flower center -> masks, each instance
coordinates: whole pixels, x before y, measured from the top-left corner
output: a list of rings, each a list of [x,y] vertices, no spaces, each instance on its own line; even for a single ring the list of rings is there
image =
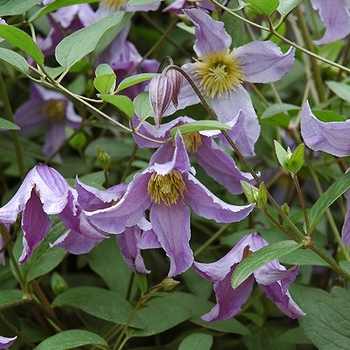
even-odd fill
[[[196,62],[195,77],[200,79],[199,88],[206,93],[209,98],[213,98],[217,93],[219,97],[223,97],[240,85],[244,78],[243,68],[237,56],[233,56],[233,51],[226,50],[224,51],[211,52],[200,58]]]
[[[201,136],[200,136],[199,132],[194,132],[185,134],[182,135],[185,147],[188,153],[189,152],[196,153],[198,149],[202,144]]]
[[[43,110],[46,117],[49,122],[59,122],[63,120],[65,115],[65,104],[63,101],[57,100],[50,100],[44,105]]]
[[[105,9],[112,10],[119,10],[124,6],[126,5],[127,1],[128,0],[101,0],[102,5]]]
[[[181,175],[178,171],[174,170],[168,174],[164,175],[160,175],[156,173],[153,173],[148,183],[148,192],[151,198],[151,200],[158,204],[162,201],[167,206],[171,206],[171,204],[176,204],[179,196],[184,197],[184,191],[186,190],[186,186]]]

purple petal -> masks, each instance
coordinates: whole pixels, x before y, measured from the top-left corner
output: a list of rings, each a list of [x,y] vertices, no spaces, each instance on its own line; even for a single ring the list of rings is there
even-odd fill
[[[185,182],[187,189],[184,194],[185,196],[184,200],[194,211],[197,215],[223,223],[236,222],[245,218],[254,209],[254,204],[242,206],[237,206],[228,204],[221,200],[212,193],[193,176],[188,173],[182,175]]]
[[[131,226],[137,224],[144,216],[145,210],[150,206],[151,202],[147,189],[148,183],[151,176],[149,169],[140,174],[137,174],[129,185],[125,194],[118,203],[110,207],[90,212],[86,211],[85,214],[93,225],[106,232],[114,234],[118,234],[124,231],[126,226]]]
[[[248,93],[243,87],[237,87],[235,92],[232,92],[228,94],[227,98],[220,98],[214,97],[211,101],[213,110],[215,111],[219,120],[224,123],[230,123],[236,120],[236,125],[233,125],[232,130],[227,132],[228,134],[235,142],[241,153],[246,156],[250,156],[254,155],[254,146],[260,134],[260,126],[252,102]],[[227,145],[227,141],[222,137],[219,138]]]
[[[161,245],[156,234],[155,234],[153,230],[147,230],[149,231],[144,231],[139,242],[138,243],[138,248],[144,250],[148,249],[152,249],[161,248]]]
[[[46,234],[52,226],[51,222],[47,214],[44,212],[42,203],[34,190],[32,190],[30,199],[28,201],[23,211],[22,216],[23,242],[23,250],[21,255],[19,259],[19,263],[25,263],[29,257],[37,246],[43,241]]]
[[[17,336],[13,337],[14,338],[8,337],[0,336],[0,349],[6,349],[10,347],[14,342],[17,338]]]
[[[285,314],[289,317],[294,319],[305,316],[305,314],[294,301],[291,296],[288,290],[285,292],[280,282],[276,282],[270,285],[260,285],[260,288],[264,291],[266,295],[271,301],[275,303],[278,308]]]
[[[245,81],[255,83],[265,83],[274,82],[282,78],[290,69],[294,63],[294,57],[295,49],[291,47],[284,55],[279,47],[271,41],[259,42],[261,41],[253,41],[241,47],[236,48],[234,52],[234,56],[238,57],[243,67],[245,77],[244,78]]]
[[[60,237],[52,244],[50,244],[51,247],[55,247],[57,246],[62,248],[68,252],[76,255],[85,254],[89,252],[98,244],[104,240],[107,236],[103,238],[99,239],[95,239],[87,237],[77,233],[72,230],[70,230]]]
[[[232,266],[230,271],[224,279],[218,282],[214,282],[214,289],[216,296],[217,303],[211,311],[203,316],[202,315],[202,319],[207,322],[223,320],[233,317],[240,310],[242,305],[246,302],[249,296],[252,291],[254,280],[253,276],[251,276],[239,286],[234,290],[231,285],[232,274],[236,266]]]
[[[301,133],[305,143],[308,147],[315,151],[323,151],[338,157],[346,156],[350,155],[350,140],[349,136],[350,130],[350,124],[349,120],[342,122],[323,122],[317,119],[313,114],[307,101],[302,108],[301,117]]]
[[[215,141],[207,137],[201,136],[202,144],[198,149],[194,156],[198,163],[200,165],[205,169],[206,173],[219,183],[228,189],[231,193],[238,194],[243,192],[240,180],[252,183],[254,183],[254,180],[251,174],[241,172],[236,165],[232,157],[219,148]]]
[[[186,205],[180,200],[175,204],[168,206],[162,203],[158,204],[153,204],[150,210],[150,219],[154,231],[162,247],[170,259],[170,269],[168,275],[170,277],[180,274],[189,269],[193,261],[193,253],[189,245],[190,235],[190,211]]]
[[[321,45],[329,43],[345,38],[350,32],[350,16],[348,7],[349,5],[349,0],[311,0],[312,5],[315,10],[319,11],[320,18],[324,22],[326,29],[323,37],[314,43],[318,45]]]
[[[347,211],[342,229],[342,242],[347,245],[350,245],[350,191],[346,191],[345,195],[347,202]]]
[[[232,40],[225,30],[223,22],[213,20],[211,17],[202,10],[196,9],[188,9],[183,11],[188,18],[194,23],[195,27],[196,43],[195,41],[194,50],[198,57],[202,57],[211,52],[222,51],[226,51],[230,47]]]

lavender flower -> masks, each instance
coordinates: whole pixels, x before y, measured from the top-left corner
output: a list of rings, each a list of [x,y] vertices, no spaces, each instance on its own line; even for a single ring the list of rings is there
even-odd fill
[[[322,38],[313,42],[318,45],[326,44],[345,38],[350,32],[350,21],[349,4],[349,0],[311,0],[312,7],[319,12],[319,15],[324,24],[326,29],[324,34]]]
[[[47,129],[45,141],[43,149],[44,154],[49,157],[53,155],[66,140],[66,133],[65,128],[69,127],[74,129],[80,126],[82,119],[74,110],[73,103],[67,99],[64,95],[59,92],[49,90],[37,84],[33,83],[31,86],[30,96],[29,100],[17,109],[14,115],[15,123],[20,126],[21,132],[26,133],[34,130],[43,125],[47,125]],[[59,161],[60,157],[56,156],[55,160]]]
[[[214,290],[216,295],[217,303],[209,313],[202,316],[202,319],[207,322],[227,319],[234,316],[240,309],[242,305],[246,302],[252,290],[255,279],[260,287],[265,293],[268,298],[274,302],[279,309],[289,317],[296,318],[304,316],[305,314],[292,299],[288,290],[289,285],[293,282],[298,272],[298,265],[288,270],[284,267],[276,260],[269,263],[256,270],[251,276],[235,289],[232,288],[231,283],[232,275],[235,269],[242,260],[248,255],[268,245],[268,244],[259,234],[255,233],[243,237],[226,255],[219,260],[213,263],[204,263],[194,262],[193,266],[199,275],[208,280],[214,282]]]
[[[10,347],[14,342],[17,338],[17,336],[10,338],[12,337],[5,337],[0,335],[0,349],[6,349]]]
[[[23,245],[24,247],[19,262],[22,263],[26,262],[29,257],[34,250],[43,240],[52,225],[48,215],[55,215],[62,213],[68,202],[68,185],[65,179],[54,169],[46,165],[38,165],[30,170],[16,193],[9,202],[0,209],[0,223],[7,224],[13,224],[17,219],[18,214],[22,212]]]
[[[244,219],[252,210],[254,205],[238,206],[230,205],[220,200],[199,182],[193,175],[193,170],[190,165],[188,155],[181,134],[177,133],[175,140],[176,146],[169,160],[167,151],[163,157],[164,148],[159,148],[152,158],[149,167],[139,174],[135,175],[122,199],[114,206],[104,209],[86,213],[92,223],[97,227],[107,232],[118,234],[124,232],[125,228],[137,224],[144,216],[145,211],[149,208],[149,216],[152,228],[160,244],[170,259],[170,266],[169,277],[182,273],[190,267],[193,261],[193,254],[189,244],[190,236],[190,206],[197,215],[220,222],[234,222]],[[163,159],[164,163],[158,163],[154,159]]]
[[[245,132],[240,134],[236,141],[238,147],[244,155],[254,155],[254,145],[260,133],[260,127],[249,95],[242,85],[243,81],[255,83],[265,83],[277,81],[285,75],[294,63],[294,48],[283,54],[277,45],[268,41],[264,42],[254,41],[231,51],[230,47],[232,39],[224,29],[222,22],[214,20],[204,12],[198,9],[189,9],[183,11],[195,26],[196,39],[194,50],[198,57],[194,63],[188,63],[182,66],[204,95],[210,99],[211,105],[221,122],[228,122],[235,118],[241,109],[245,118],[244,126]],[[185,83],[180,93],[179,100],[179,108],[198,103],[198,98],[189,84]],[[169,114],[173,111],[169,110]]]
[[[232,157],[227,154],[213,139],[217,137],[222,133],[219,131],[202,131],[193,133],[183,134],[183,138],[186,150],[193,155],[198,164],[204,169],[209,176],[222,185],[232,193],[238,194],[243,192],[241,184],[242,180],[253,184],[254,180],[251,174],[242,172],[237,166]],[[164,141],[170,138],[170,130],[175,127],[187,124],[195,121],[193,118],[186,117],[179,117],[172,121],[162,125],[158,128],[144,121],[141,128],[139,128],[139,132],[148,137],[156,139],[158,141]],[[158,147],[159,143],[153,143],[138,136],[134,135],[135,140],[140,148],[149,147]],[[244,123],[240,112],[235,121],[227,124],[233,127],[236,133],[243,128]],[[173,152],[173,144],[169,143],[163,146],[164,150],[170,154]],[[155,158],[154,161],[161,162]],[[163,150],[162,155],[166,154]]]
[[[350,155],[350,141],[349,137],[350,127],[350,121],[348,120],[341,122],[323,122],[316,118],[311,110],[308,102],[305,102],[301,112],[301,134],[306,145],[314,151],[322,151],[338,157],[346,156]]]

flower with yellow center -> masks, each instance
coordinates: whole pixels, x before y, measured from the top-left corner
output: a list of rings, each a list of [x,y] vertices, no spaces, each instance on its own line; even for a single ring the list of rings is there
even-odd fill
[[[49,122],[60,122],[64,119],[65,115],[65,111],[66,107],[64,102],[61,100],[50,100],[44,105],[43,110],[44,114]]]
[[[225,50],[225,51],[208,52],[205,56],[197,59],[195,64],[194,77],[199,79],[199,87],[210,99],[217,95],[221,98],[227,96],[229,92],[236,91],[236,88],[241,85],[244,79],[244,74],[242,65],[240,62],[238,57],[233,55],[234,51]]]
[[[125,6],[127,2],[127,0],[101,0],[101,4],[105,9],[115,11],[119,10]]]
[[[186,186],[181,175],[178,171],[174,170],[169,173],[170,174],[161,175],[153,173],[148,183],[147,189],[152,201],[157,204],[161,204],[161,200],[166,206],[171,206],[172,204],[176,204],[179,197],[184,198],[184,191],[186,191]]]
[[[199,132],[191,132],[193,133],[188,133],[183,135],[183,139],[185,147],[187,151],[188,152],[197,153],[198,149],[202,144],[202,141],[201,136]]]

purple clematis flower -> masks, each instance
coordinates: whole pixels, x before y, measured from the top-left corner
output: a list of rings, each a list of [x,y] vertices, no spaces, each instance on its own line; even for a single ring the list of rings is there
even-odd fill
[[[44,154],[49,157],[53,155],[66,140],[66,133],[65,128],[69,127],[74,129],[80,126],[82,122],[82,118],[74,111],[73,103],[67,99],[64,95],[59,92],[49,90],[37,84],[33,83],[31,86],[30,96],[29,100],[17,109],[14,115],[15,122],[20,126],[21,132],[26,133],[35,130],[39,127],[46,124],[47,128],[46,138],[43,149]],[[56,155],[55,160],[60,161],[59,155]]]
[[[0,335],[0,349],[6,349],[10,347],[14,342],[17,338],[17,336],[10,338],[12,337],[5,337]]]
[[[51,227],[51,222],[48,215],[56,215],[62,213],[68,202],[68,197],[69,187],[65,179],[54,169],[46,165],[38,165],[30,170],[16,193],[9,202],[0,209],[0,223],[7,224],[13,224],[17,219],[18,214],[22,211],[23,250],[18,262],[25,263],[36,247],[40,244]]]
[[[122,199],[115,205],[109,208],[86,213],[92,223],[97,227],[107,232],[117,234],[123,233],[126,227],[130,227],[138,223],[145,216],[145,211],[149,209],[149,216],[152,228],[160,244],[170,259],[170,270],[168,276],[172,277],[185,271],[193,264],[193,253],[189,245],[190,235],[190,206],[197,215],[224,223],[241,221],[253,210],[254,205],[236,206],[223,202],[202,185],[194,176],[181,134],[178,132],[175,138],[175,147],[169,160],[168,152],[163,156],[164,148],[158,149],[152,158],[149,167],[139,174],[135,175]],[[165,162],[159,163],[160,158]]]
[[[338,157],[349,156],[350,154],[350,140],[348,136],[350,132],[350,121],[346,120],[342,122],[323,122],[316,118],[311,110],[308,102],[305,102],[301,112],[301,134],[306,145],[314,151],[322,151]]]
[[[241,184],[241,180],[253,184],[255,181],[250,173],[245,173],[240,170],[235,163],[232,157],[227,154],[213,139],[222,133],[219,131],[201,131],[182,135],[186,150],[193,155],[197,162],[206,172],[212,178],[234,194],[238,194],[243,192]],[[193,118],[186,117],[179,117],[172,121],[162,125],[158,128],[144,121],[141,128],[139,128],[139,132],[144,135],[159,141],[164,141],[170,138],[170,130],[175,127],[187,124],[195,121]],[[134,135],[135,140],[140,148],[149,147],[159,147],[159,143],[153,143],[138,136]],[[233,128],[237,131],[243,127],[243,119],[239,116],[231,122]],[[171,154],[174,147],[172,143],[168,143],[162,146],[166,152],[162,151],[163,156],[167,152]],[[241,126],[238,125],[240,122]]]
[[[350,32],[350,21],[349,4],[349,0],[311,0],[312,7],[319,12],[319,15],[324,24],[326,29],[324,34],[322,38],[313,42],[318,45],[326,44],[345,38]]]
[[[240,310],[242,305],[246,302],[252,290],[255,279],[260,287],[266,294],[266,296],[276,304],[279,309],[289,317],[294,318],[298,318],[304,316],[305,314],[292,299],[288,290],[289,285],[293,282],[298,272],[298,265],[288,270],[276,260],[269,263],[256,270],[251,276],[235,289],[232,288],[231,283],[232,275],[235,269],[242,260],[248,255],[268,245],[268,244],[257,232],[243,237],[224,257],[213,263],[204,263],[194,262],[193,266],[198,274],[202,277],[206,279],[214,282],[214,290],[216,295],[217,303],[211,311],[201,318],[205,321],[217,321],[227,319],[232,317]]]
[[[232,40],[225,30],[223,22],[213,20],[210,16],[200,9],[188,9],[183,12],[195,25],[196,40],[194,50],[198,57],[194,63],[188,63],[182,66],[204,95],[210,99],[212,107],[221,122],[228,122],[235,118],[241,109],[245,117],[244,132],[237,137],[234,130],[230,131],[236,139],[237,146],[243,154],[248,156],[254,154],[254,145],[260,135],[260,127],[249,95],[242,85],[244,81],[254,83],[267,83],[279,80],[289,71],[294,62],[294,48],[290,48],[284,55],[276,44],[268,41],[264,42],[254,41],[236,49],[230,50]],[[179,108],[198,103],[199,99],[189,84],[185,82],[179,97]],[[168,114],[173,113],[170,109]]]

